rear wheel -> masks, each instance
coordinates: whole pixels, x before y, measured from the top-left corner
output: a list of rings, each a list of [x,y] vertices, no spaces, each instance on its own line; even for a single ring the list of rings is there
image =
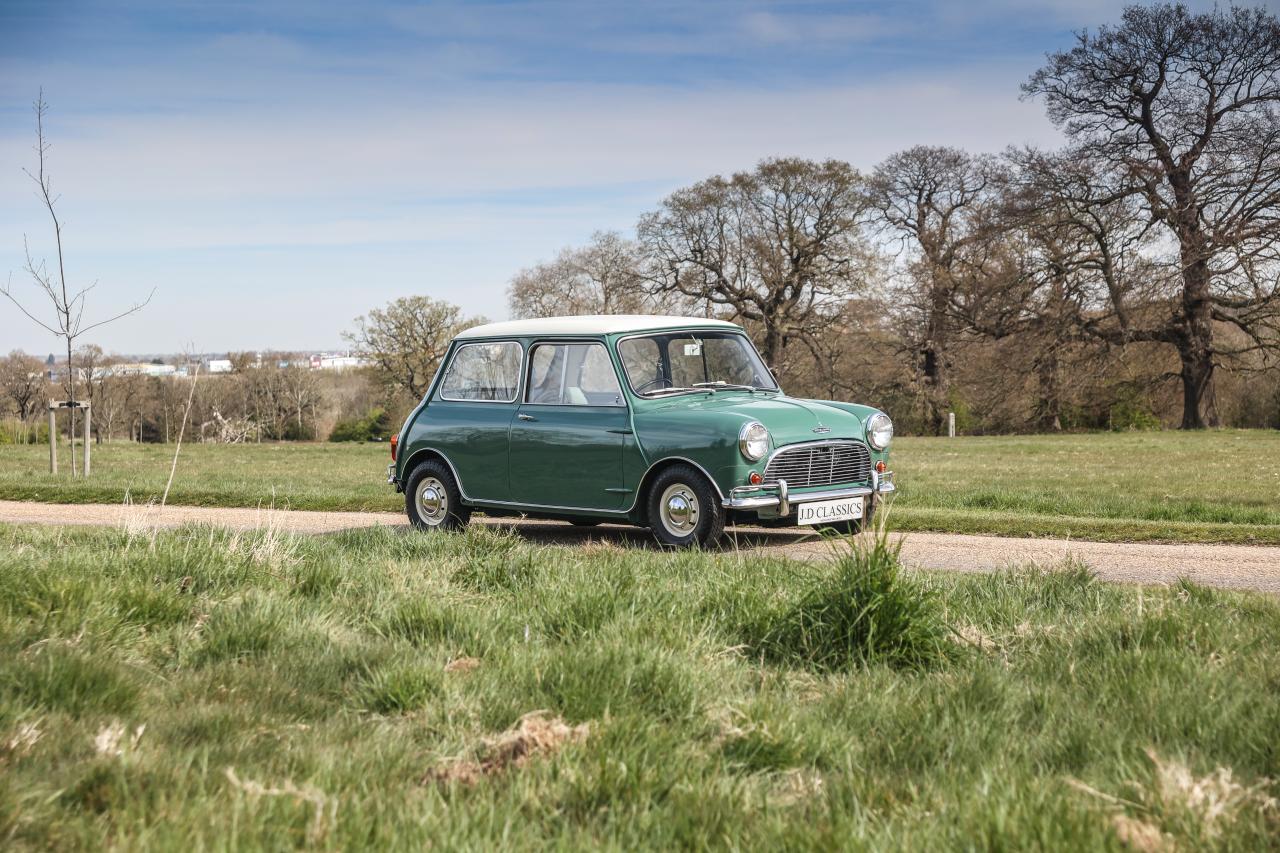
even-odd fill
[[[725,512],[711,483],[697,470],[687,465],[677,465],[663,471],[651,483],[648,493],[648,520],[656,538],[665,545],[676,547],[709,547],[717,542],[722,535],[725,521]]]
[[[415,467],[408,480],[405,488],[407,516],[416,528],[426,530],[457,530],[466,525],[471,513],[470,508],[463,505],[459,488],[448,466],[439,460],[428,460]]]

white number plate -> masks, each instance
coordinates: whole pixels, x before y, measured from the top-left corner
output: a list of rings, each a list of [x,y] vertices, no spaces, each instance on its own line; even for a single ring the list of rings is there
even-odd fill
[[[806,503],[797,504],[797,524],[802,525],[810,525],[859,519],[863,517],[863,497],[859,496],[837,500]]]

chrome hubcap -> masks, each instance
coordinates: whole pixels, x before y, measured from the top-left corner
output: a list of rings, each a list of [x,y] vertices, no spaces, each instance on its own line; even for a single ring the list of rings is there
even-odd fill
[[[437,525],[444,521],[448,513],[448,501],[446,489],[441,481],[433,477],[426,477],[418,484],[416,500],[419,514],[424,522],[430,525]]]
[[[661,523],[668,532],[677,537],[686,537],[696,529],[700,516],[700,505],[698,499],[691,488],[685,484],[677,483],[667,488],[661,497],[660,508]]]

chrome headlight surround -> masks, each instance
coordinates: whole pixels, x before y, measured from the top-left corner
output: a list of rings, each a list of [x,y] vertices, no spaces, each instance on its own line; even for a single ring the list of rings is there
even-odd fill
[[[887,450],[892,440],[893,434],[893,425],[891,420],[885,413],[877,412],[866,421],[866,436],[868,444],[873,448],[879,451]]]
[[[739,449],[743,457],[749,461],[756,462],[763,458],[768,453],[769,437],[768,430],[760,422],[752,421],[743,425],[739,432],[738,443]]]

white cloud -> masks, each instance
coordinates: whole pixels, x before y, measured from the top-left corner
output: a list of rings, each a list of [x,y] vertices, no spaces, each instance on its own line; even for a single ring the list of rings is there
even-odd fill
[[[768,11],[757,11],[745,14],[741,20],[741,29],[748,37],[769,44],[809,45],[834,42],[843,44],[858,43],[903,33],[907,28],[902,20],[891,20],[876,14],[839,14],[783,15]]]

